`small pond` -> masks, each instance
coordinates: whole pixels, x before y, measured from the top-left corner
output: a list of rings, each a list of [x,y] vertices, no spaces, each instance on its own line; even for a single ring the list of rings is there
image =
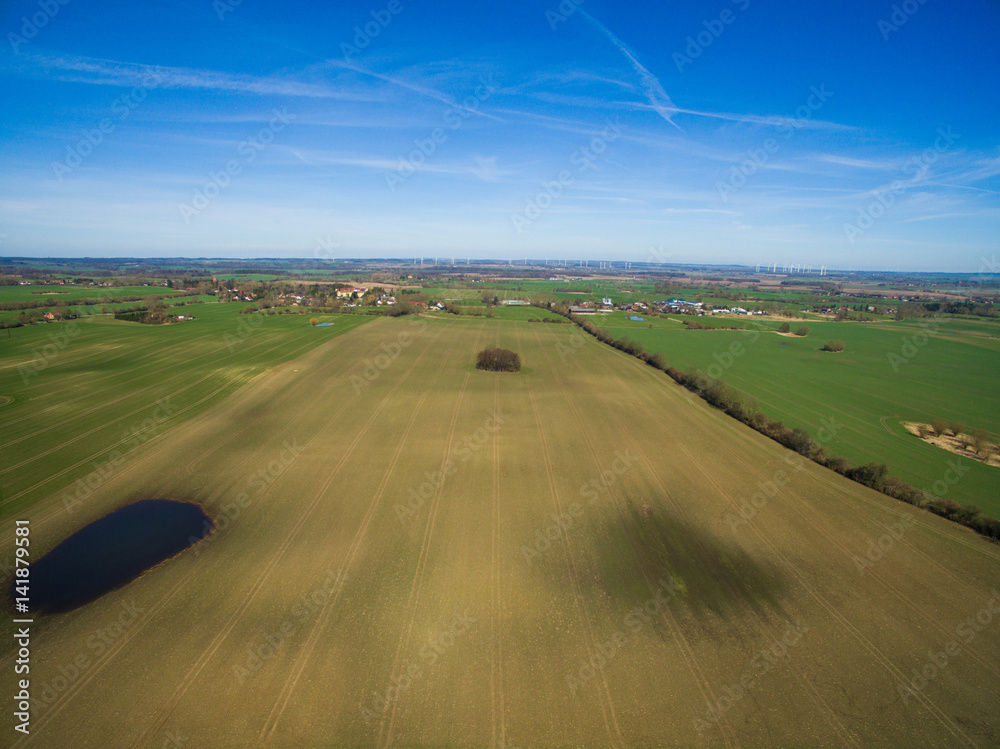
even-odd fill
[[[181,552],[191,544],[193,539],[200,539],[214,526],[207,514],[196,504],[160,499],[149,499],[135,502],[89,524],[60,543],[46,555],[33,561],[30,567],[30,599],[32,612],[55,613],[70,611],[130,582],[148,569]]]

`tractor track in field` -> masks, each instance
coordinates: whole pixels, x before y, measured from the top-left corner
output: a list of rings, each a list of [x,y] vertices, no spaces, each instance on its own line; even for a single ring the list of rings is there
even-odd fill
[[[502,631],[504,620],[503,614],[501,556],[501,507],[500,502],[501,468],[500,429],[494,432],[492,460],[492,507],[493,511],[491,541],[492,571],[491,630],[492,642],[491,659],[491,747],[506,748],[506,713],[504,691],[503,656],[503,642]],[[494,413],[500,414],[500,376],[495,378],[494,397]],[[499,321],[496,325],[496,347],[500,347],[500,326]],[[497,727],[499,721],[499,738]]]
[[[184,380],[193,363],[213,356],[216,352],[212,351],[196,358],[179,362],[174,366],[164,367],[161,373],[176,369],[182,370],[181,374],[134,391],[127,389],[128,384],[136,379],[134,375],[138,370],[149,366],[156,365],[158,361],[151,362],[147,365],[130,371],[130,377],[127,382],[114,385],[101,391],[100,394],[110,391],[120,392],[126,388],[126,393],[119,397],[78,412],[60,421],[49,424],[42,428],[9,441],[0,445],[1,449],[34,437],[96,412],[104,410],[124,400],[138,396],[150,390],[161,388],[175,382]],[[89,393],[70,400],[58,403],[45,409],[41,413],[54,409],[61,409],[82,398],[92,398],[96,393]],[[269,342],[263,339],[246,349],[250,351]],[[149,407],[148,404],[126,415],[130,415]],[[284,344],[267,349],[265,353],[269,353]],[[295,344],[309,336],[302,336],[294,340]],[[299,351],[306,347],[296,348],[293,355]],[[36,418],[40,414],[29,417]],[[188,348],[191,342],[186,342]],[[175,395],[163,396],[169,398]],[[178,392],[184,392],[186,388]]]
[[[924,609],[913,602],[898,589],[873,570],[868,570],[869,574],[889,593],[940,632],[946,638],[952,636],[953,631],[928,615]],[[817,534],[825,538],[849,560],[853,560],[855,555],[826,529],[807,514],[794,502],[787,502],[788,506],[801,518],[814,529]],[[1000,677],[1000,672],[976,651],[963,644],[963,649],[986,670]],[[762,480],[768,478],[751,464],[730,450],[734,459],[743,465],[746,470]],[[639,400],[632,389],[618,374],[605,365],[617,379],[621,387]],[[784,494],[779,488],[778,496]],[[617,414],[612,414],[617,418]]]
[[[1000,561],[1000,554],[995,554],[988,552],[989,547],[960,538],[957,534],[971,534],[974,538],[976,533],[961,526],[955,527],[955,534],[944,533],[941,529],[921,521],[918,514],[913,524],[939,537],[946,538],[952,542],[967,548],[994,561]],[[884,505],[863,495],[860,487],[854,488],[853,482],[845,487],[839,486],[831,480],[820,475],[809,474],[811,478],[820,483],[832,488],[837,492],[844,493],[870,506],[890,514],[897,518],[899,513],[893,511]],[[741,430],[734,424],[732,418],[727,415],[719,413],[716,417],[719,424],[724,426],[728,431],[746,444],[752,444],[752,437]],[[934,562],[935,565],[949,574],[957,581],[968,586],[968,582],[960,578]],[[664,382],[657,379],[662,385],[671,386],[671,382]],[[790,464],[785,458],[785,462]]]
[[[566,534],[560,534],[568,577],[574,594],[574,601],[590,663],[594,662],[595,638],[585,597],[580,587],[580,576]],[[563,512],[554,472],[549,455],[536,398],[529,379],[526,379],[526,386],[535,419],[541,450],[541,455],[546,471],[549,487],[550,498],[557,515],[561,517]],[[602,661],[598,660],[597,670],[600,674],[599,699],[609,741],[613,745],[624,745]],[[519,350],[521,346],[520,328],[514,328]]]
[[[917,519],[914,524],[932,534],[969,549],[984,557],[1000,562],[1000,554],[991,553],[984,545],[962,539],[955,534],[944,533],[940,528]],[[671,379],[658,376],[659,372],[650,370],[647,375],[671,398],[681,398],[692,402],[701,399],[695,396]],[[751,436],[736,428],[735,420],[711,407],[708,412],[732,434],[736,435],[744,443],[755,444]],[[883,512],[892,512],[887,507],[863,495],[851,487],[840,487],[825,479],[820,479],[817,475],[816,480],[825,483],[829,486]],[[975,533],[962,528],[956,528],[956,533]],[[676,392],[679,388],[684,394]]]
[[[148,403],[113,420],[105,422],[94,428],[65,440],[61,443],[43,452],[35,454],[17,464],[10,465],[0,471],[0,475],[20,467],[59,450],[76,441],[108,426],[129,418],[156,405],[154,401],[153,405]],[[175,392],[164,396],[159,400],[167,400],[179,396],[213,376],[218,375],[214,369],[198,380]],[[93,411],[102,409],[125,398],[140,394],[156,386],[150,386],[109,403],[103,404],[59,423],[61,425]],[[134,434],[115,443],[111,447],[121,444],[129,440]],[[84,462],[106,451],[106,449],[83,461]],[[294,350],[293,355],[301,351],[305,346]],[[268,353],[281,345],[280,344],[264,353]],[[46,430],[41,430],[30,436],[34,436]],[[24,491],[30,491],[39,485],[35,486]],[[137,435],[146,430],[141,430]],[[183,379],[182,376],[175,379]]]
[[[138,353],[142,355],[130,360],[135,361],[157,353],[158,341],[153,342],[133,348],[128,348],[126,343],[117,344],[110,350],[125,349],[121,353],[123,358],[129,358],[129,354]],[[89,359],[101,356],[108,353],[108,348],[82,354],[73,358],[64,358],[60,355],[58,364],[53,369],[70,367],[81,363]],[[75,374],[68,374],[61,378],[68,385],[73,385],[78,378],[86,377],[87,372],[79,372]],[[25,384],[23,389],[27,392],[32,391],[35,387],[44,389],[48,386],[43,382],[37,382],[32,384]],[[100,381],[116,374],[111,373],[100,377],[94,381]],[[30,414],[17,420],[18,421],[35,418]],[[193,340],[199,340],[212,335],[207,333],[203,336],[198,336]],[[117,354],[108,361],[113,361],[119,358]],[[10,364],[5,368],[14,368],[17,364]],[[142,353],[148,350],[153,350],[148,353]]]
[[[392,677],[396,674],[402,654],[408,649],[420,594],[422,590],[431,543],[439,509],[446,482],[443,479],[435,490],[421,543],[421,547],[407,603],[408,616],[406,625],[401,630],[390,672],[390,686]],[[456,399],[454,410],[448,432],[440,469],[443,474],[451,452],[461,406],[471,373],[466,373],[459,393]],[[387,746],[391,745],[393,725],[400,697],[392,702],[387,715],[384,710],[379,723],[379,728],[376,738],[376,746]],[[479,326],[473,348],[477,349],[483,326]],[[383,732],[385,736],[383,745]]]
[[[33,717],[31,733],[21,738],[11,749],[26,745],[41,733],[46,724],[56,715],[100,673],[128,643],[134,639],[159,613],[170,599],[188,582],[188,577],[184,576],[164,595],[131,627],[121,636],[114,641],[87,672],[67,688],[52,705],[50,705],[40,717]]]
[[[118,446],[147,431],[143,429],[116,442],[103,448],[97,452],[69,466],[61,471],[50,475],[41,481],[23,490],[0,501],[0,507],[21,497],[33,491],[54,479],[87,463],[92,462],[97,458]],[[199,405],[226,388],[232,386],[237,382],[232,380],[225,383],[206,397],[175,412],[163,420],[163,424]],[[175,393],[163,397],[167,399],[174,397],[190,389],[216,373],[213,371],[195,383]],[[85,435],[79,435],[68,440],[43,454],[47,454],[59,449]],[[241,388],[267,372],[267,367],[263,371],[254,376],[244,383],[235,385],[237,390]],[[293,356],[308,346],[302,346],[292,352]],[[280,347],[282,343],[268,350],[268,352]],[[155,403],[146,405],[143,410],[152,407]],[[105,423],[100,428],[106,427],[109,423]],[[116,422],[122,420],[117,418]]]
[[[907,683],[905,675],[884,653],[859,630],[834,606],[812,587],[805,577],[751,519],[746,519],[748,528],[800,585],[830,616],[831,620],[838,622],[845,631],[850,635],[899,683]],[[972,747],[976,745],[957,724],[952,721],[936,703],[920,691],[911,691],[917,701],[941,723],[955,738],[963,741]],[[688,458],[691,464],[714,486],[719,494],[730,506],[735,513],[739,514],[738,504],[729,497],[715,479],[693,457],[681,440],[676,445]],[[677,411],[695,430],[705,432],[704,425],[699,425],[684,408]],[[730,448],[725,449],[740,461],[744,463]],[[751,471],[758,476],[756,470],[751,467]]]
[[[274,410],[283,402],[297,393],[296,387],[316,392],[316,396],[309,400],[307,405],[299,409],[304,412],[308,412],[315,403],[322,402],[338,387],[339,383],[335,380],[321,389],[316,388],[313,384],[300,379],[298,383],[284,389],[281,393],[261,414],[268,413]],[[255,450],[244,459],[233,465],[229,472],[232,473],[244,466],[267,447],[277,441],[278,437],[292,427],[294,423],[290,421],[263,445]],[[227,446],[229,442],[221,440],[207,451],[185,466],[185,470],[190,476],[199,473],[193,467],[209,459],[215,453]],[[334,344],[342,339],[338,337],[330,340],[329,344]],[[235,435],[232,441],[239,441],[240,437]]]
[[[640,456],[647,470],[648,475],[654,479],[662,496],[666,497],[678,515],[690,521],[689,514],[680,502],[671,493],[646,453],[632,436],[632,432],[626,426],[617,412],[607,401],[606,397],[599,389],[595,389],[606,410],[626,436],[634,451]],[[836,712],[823,698],[803,670],[790,661],[790,669],[797,680],[807,692],[815,707],[825,715],[831,727],[846,745],[861,747],[856,738],[840,720]],[[733,600],[738,602],[747,620],[758,622],[758,631],[763,631],[764,619],[758,612],[754,611],[734,589],[731,582],[726,581],[725,585]],[[610,364],[602,360],[605,370],[616,378],[620,387],[639,402],[633,390]],[[707,558],[713,554],[700,537],[696,537],[696,541]],[[613,487],[608,487],[611,493],[616,494],[617,490]],[[589,379],[586,372],[580,368],[581,373]]]
[[[243,600],[236,608],[226,623],[181,681],[156,720],[152,723],[135,743],[136,746],[146,746],[169,718],[183,697],[242,617],[292,544],[301,529],[354,451],[376,420],[381,411],[423,358],[429,348],[428,344],[370,415],[367,421],[313,497],[287,535],[279,548],[272,554],[271,558]],[[346,400],[323,428],[313,435],[310,442],[336,422],[343,410],[357,398],[358,393]]]
[[[96,392],[89,391],[84,394],[45,408],[37,412],[26,414],[7,423],[14,424],[27,420],[35,420],[49,411],[60,409],[84,399],[88,399],[112,391],[120,391],[123,386],[128,384],[127,382],[113,385]],[[164,358],[164,352],[156,341],[146,346],[140,347],[139,352],[152,349],[149,353],[136,357],[128,359],[130,365],[148,357],[157,356],[155,360],[137,367],[133,367],[127,372],[130,375],[155,365]],[[215,333],[207,333],[191,340],[177,343],[173,348],[189,349],[192,345],[205,339],[217,337]],[[6,447],[22,439],[28,438],[65,423],[65,421],[49,425],[36,432],[6,443],[0,444],[0,448]],[[90,381],[89,386],[107,379],[120,375],[121,371],[115,371],[97,377]],[[107,402],[79,414],[81,416],[111,405],[119,400]],[[82,377],[89,373],[85,372],[75,376]],[[66,376],[64,380],[69,381],[73,376]],[[34,386],[28,385],[23,389],[27,390]],[[92,356],[99,356],[102,352],[97,352]],[[63,386],[73,384],[69,382],[64,382]],[[46,386],[46,383],[39,383],[39,386]],[[179,366],[188,366],[186,362]]]
[[[695,654],[694,650],[669,606],[662,606],[659,613],[664,623],[672,633],[675,643],[685,660],[710,711],[719,703],[714,690]],[[603,468],[590,431],[572,400],[569,391],[549,357],[547,347],[543,345],[537,330],[533,333],[542,350],[581,433],[586,441],[591,458],[603,476]],[[614,489],[609,488],[615,501],[615,516],[623,533],[629,544],[636,567],[641,573],[649,592],[653,595],[655,587],[637,549],[637,541],[629,531],[622,515],[621,501]],[[718,724],[725,745],[735,747],[739,745],[738,737],[726,717],[720,713]]]
[[[296,657],[291,668],[291,677],[287,680],[258,736],[257,745],[264,745],[274,733],[297,685],[331,613],[335,608],[344,586],[339,586],[330,600],[323,604],[303,648]],[[341,565],[341,570],[349,570],[354,562],[381,501],[392,473],[405,446],[422,407],[437,381],[451,353],[450,348],[435,375],[412,410],[410,418],[383,473],[382,478],[363,517]]]
[[[34,732],[19,742],[18,746],[26,743],[36,736],[48,720],[64,708],[82,688],[101,672],[125,646],[144,629],[175,594],[195,576],[196,568],[182,578],[163,596],[149,610],[145,616],[137,622],[137,626],[130,628],[127,635],[119,639],[106,651],[106,655],[88,672],[86,677],[72,684],[53,706],[51,712],[47,712],[33,724]],[[334,422],[354,398],[347,400],[328,422],[327,427]],[[150,459],[158,453],[154,452],[144,457],[143,461]],[[184,425],[196,429],[201,425],[190,424]],[[314,439],[315,436],[306,441],[306,446]],[[259,380],[264,373],[250,381]]]

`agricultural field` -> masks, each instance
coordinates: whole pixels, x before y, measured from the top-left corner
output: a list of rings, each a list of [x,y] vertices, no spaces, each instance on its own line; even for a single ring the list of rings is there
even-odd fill
[[[0,497],[5,515],[27,508],[59,487],[68,507],[126,458],[129,451],[225,398],[275,364],[298,355],[368,320],[359,316],[320,316],[334,326],[312,329],[303,316],[240,315],[243,305],[212,303],[179,308],[198,319],[159,327],[119,321],[102,315],[67,322],[32,325],[5,331],[0,341],[0,410],[5,428],[0,443],[4,458],[0,471]]]
[[[674,366],[685,371],[698,367],[757,400],[768,416],[804,429],[830,449],[856,463],[887,463],[891,473],[936,496],[979,506],[984,512],[1000,518],[1000,470],[929,445],[905,431],[902,421],[929,423],[936,418],[962,421],[970,428],[981,428],[1000,435],[1000,390],[997,385],[1000,368],[1000,322],[938,317],[921,321],[862,323],[808,320],[808,337],[778,334],[779,321],[736,317],[696,318],[699,325],[738,326],[745,330],[686,330],[678,316],[652,318],[643,323],[630,322],[623,313],[595,317],[594,322],[617,338],[628,336],[651,352],[663,353]],[[838,354],[821,351],[824,342],[841,339],[846,349]]]
[[[376,319],[330,316],[331,327],[309,328],[302,316],[270,316],[229,350],[239,322],[238,305],[203,305],[195,322],[153,327],[89,318],[64,348],[26,380],[17,372],[61,325],[19,328],[0,351],[4,454],[2,559],[12,557],[14,518],[30,520],[33,559],[85,525],[133,501],[156,498],[198,503],[214,520],[214,529],[186,550],[116,590],[68,613],[38,615],[31,631],[35,709],[31,734],[16,746],[132,747],[189,746],[955,746],[1000,744],[1000,548],[959,526],[864,488],[797,456],[692,397],[666,376],[566,325],[442,315]],[[129,430],[151,417],[154,425],[74,503],[64,498]],[[513,349],[525,364],[517,375],[476,371],[475,353],[489,345]],[[935,337],[908,368],[934,357],[993,355],[995,348]],[[740,333],[684,331],[663,320],[658,335],[720,338]],[[807,363],[816,334],[802,342],[773,336]],[[860,328],[841,358],[860,357],[868,328]],[[157,401],[169,398],[177,410],[156,422]],[[1,666],[12,671],[15,654],[8,643]],[[831,417],[853,424],[851,413],[830,407]]]

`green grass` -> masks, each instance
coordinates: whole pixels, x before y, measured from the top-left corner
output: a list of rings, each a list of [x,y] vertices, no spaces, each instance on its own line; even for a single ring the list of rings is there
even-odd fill
[[[48,300],[71,302],[78,299],[91,298],[101,299],[107,297],[168,295],[180,292],[163,286],[116,286],[64,285],[31,285],[0,286],[0,302],[15,301],[37,301],[39,306],[44,306]]]
[[[937,417],[964,421],[970,428],[979,427],[1000,435],[1000,389],[997,385],[1000,368],[1000,323],[940,320],[924,346],[903,349],[906,341],[927,331],[920,323],[845,323],[809,321],[810,336],[803,338],[776,335],[777,322],[751,323],[761,326],[759,336],[747,331],[691,331],[663,318],[651,321],[654,327],[609,316],[604,324],[597,315],[594,322],[616,337],[629,336],[650,351],[663,353],[674,367],[687,371],[697,366],[759,401],[763,412],[792,426],[806,429],[814,438],[825,436],[828,448],[855,463],[876,462],[888,464],[891,473],[921,488],[964,504],[974,504],[995,517],[1000,517],[1000,470],[923,443],[900,426],[902,421],[930,422]],[[946,483],[950,466],[957,462],[969,470],[956,484]],[[844,340],[846,350],[835,355],[819,350],[829,340]],[[916,353],[894,368],[888,354]],[[697,319],[706,324],[730,324],[735,318]],[[740,355],[733,356],[729,346],[739,346]],[[801,323],[791,322],[793,332]]]
[[[187,305],[178,311],[196,315],[196,320],[161,326],[116,321],[103,314],[70,322],[33,325],[13,329],[0,350],[0,396],[9,401],[0,411],[9,428],[0,439],[5,460],[0,469],[2,518],[51,493],[52,487],[67,484],[76,489],[75,481],[93,476],[117,451],[124,452],[219,402],[267,368],[302,353],[365,322],[368,317],[322,315],[322,322],[336,322],[332,327],[311,329],[306,316],[242,316],[243,303]],[[166,398],[171,408],[167,413],[156,404]]]

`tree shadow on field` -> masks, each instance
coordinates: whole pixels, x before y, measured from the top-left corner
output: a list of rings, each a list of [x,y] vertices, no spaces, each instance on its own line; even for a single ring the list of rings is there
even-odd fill
[[[781,601],[787,588],[784,576],[776,565],[758,560],[737,546],[728,546],[709,532],[674,516],[661,507],[629,501],[618,519],[609,515],[600,522],[597,541],[600,557],[602,584],[608,594],[619,598],[630,608],[646,604],[652,597],[646,579],[668,599],[670,608],[684,607],[698,620],[744,618],[750,610],[764,618],[782,614]]]

